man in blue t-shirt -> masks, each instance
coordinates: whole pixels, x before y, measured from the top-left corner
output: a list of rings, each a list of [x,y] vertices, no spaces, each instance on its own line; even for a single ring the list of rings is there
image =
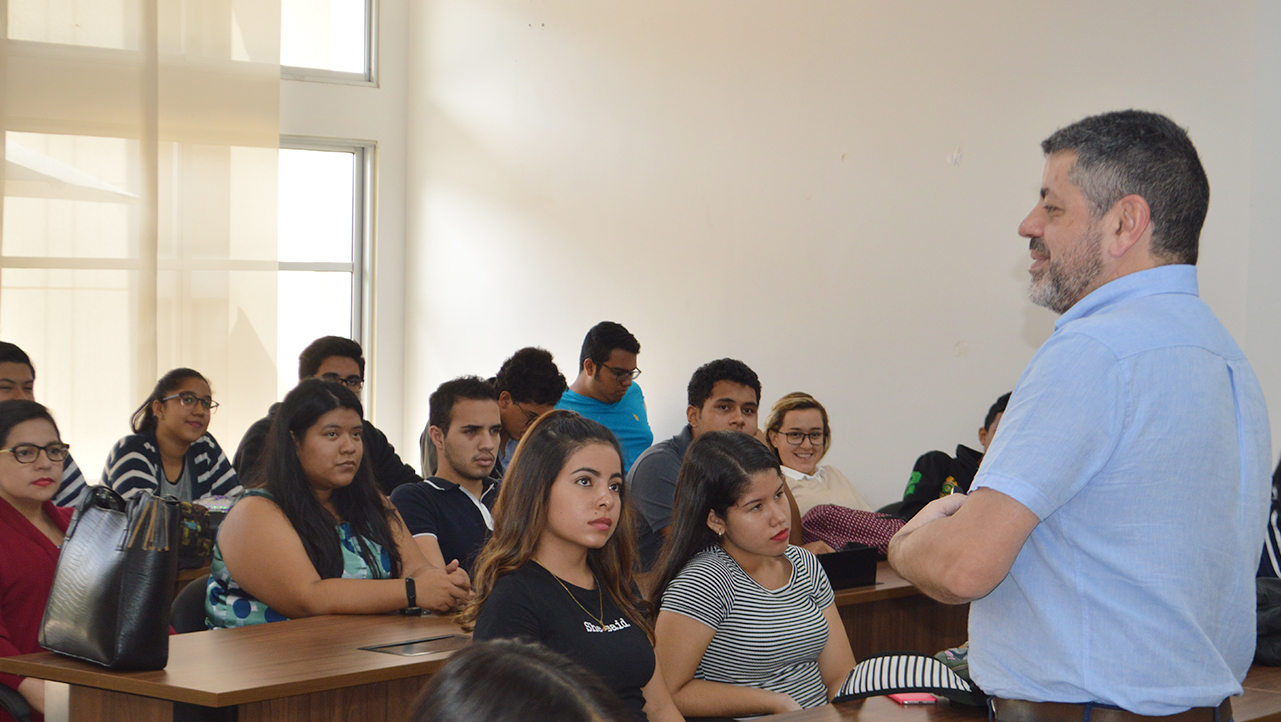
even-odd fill
[[[641,373],[637,366],[640,343],[623,325],[604,320],[589,330],[582,345],[579,374],[555,407],[572,410],[609,428],[619,440],[623,453],[623,472],[627,472],[634,460],[653,443],[653,435],[649,425],[642,389],[634,381]]]
[[[1184,130],[1162,115],[1131,110],[1090,117],[1057,131],[1041,144],[1046,160],[1039,200],[1017,230],[1030,244],[1031,300],[1061,315],[1054,332],[1027,365],[968,495],[954,494],[929,503],[891,540],[888,559],[897,572],[934,598],[950,603],[970,602],[968,667],[973,680],[992,697],[996,722],[1126,719],[1179,715],[1184,722],[1228,722],[1252,659],[1256,640],[1254,579],[1267,515],[1271,454],[1267,411],[1258,381],[1240,348],[1198,294],[1195,264],[1210,188],[1196,150]]]
[[[443,383],[430,397],[427,435],[437,452],[437,472],[423,481],[397,487],[390,497],[428,561],[441,567],[455,560],[469,574],[476,555],[493,529],[491,510],[498,494],[499,481],[491,476],[496,460],[502,426],[496,392],[491,384],[477,376],[465,376]]]

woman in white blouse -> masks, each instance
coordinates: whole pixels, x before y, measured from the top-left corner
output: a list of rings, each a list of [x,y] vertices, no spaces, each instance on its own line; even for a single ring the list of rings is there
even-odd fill
[[[783,473],[802,516],[819,504],[829,504],[857,510],[872,511],[870,507],[846,476],[830,465],[819,466],[831,443],[831,432],[826,410],[815,398],[803,392],[788,393],[774,404],[766,425],[765,434],[768,444],[780,460]]]

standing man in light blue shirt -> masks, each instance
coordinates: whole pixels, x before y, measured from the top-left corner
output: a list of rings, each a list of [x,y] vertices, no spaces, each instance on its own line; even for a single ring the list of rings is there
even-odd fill
[[[623,453],[623,472],[627,472],[634,460],[654,442],[648,421],[643,392],[635,380],[641,372],[637,366],[640,343],[626,328],[615,322],[603,321],[590,329],[584,340],[580,355],[580,372],[555,407],[572,410],[609,428],[619,440]]]
[[[890,560],[895,569],[936,599],[952,603],[971,602],[969,663],[972,679],[991,695],[997,722],[1127,722],[1187,712],[1180,722],[1230,722],[1230,697],[1241,693],[1256,642],[1254,577],[1268,506],[1271,437],[1262,392],[1241,350],[1198,295],[1195,262],[1209,195],[1208,182],[1188,134],[1163,115],[1125,110],[1087,118],[1055,133],[1041,145],[1047,157],[1040,201],[1018,229],[1031,242],[1031,300],[1062,315],[1053,334],[1032,359],[1017,386],[970,494],[946,497],[928,505],[890,541]]]

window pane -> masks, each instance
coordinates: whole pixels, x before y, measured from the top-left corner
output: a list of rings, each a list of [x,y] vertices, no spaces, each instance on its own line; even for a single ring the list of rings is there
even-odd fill
[[[282,397],[297,384],[297,359],[302,350],[315,339],[328,335],[352,337],[352,273],[335,272],[283,271],[278,274],[278,316],[277,341],[278,395]]]
[[[283,262],[324,262],[351,263],[353,259],[353,208],[356,197],[354,184],[355,156],[354,152],[281,149],[279,171],[279,215],[278,246],[279,260]]]
[[[137,194],[139,153],[137,141],[120,138],[10,132],[5,133],[6,159],[3,254],[11,256],[122,258],[130,256],[129,239],[133,237],[139,199]]]
[[[366,40],[369,34],[366,24],[366,0],[282,0],[280,61],[282,65],[365,74]]]
[[[88,482],[98,481],[109,447],[129,432],[129,416],[150,390],[135,388],[136,340],[129,330],[134,313],[132,287],[137,277],[130,271],[6,269],[0,270],[0,293],[5,301],[0,307],[0,337],[21,347],[30,355],[37,372],[35,398],[50,408]]]

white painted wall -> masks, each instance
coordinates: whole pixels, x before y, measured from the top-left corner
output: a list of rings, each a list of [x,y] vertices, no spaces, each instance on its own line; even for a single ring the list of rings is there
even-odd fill
[[[914,458],[925,450],[977,443],[976,430],[991,400],[1013,386],[1027,361],[1052,330],[1054,316],[1026,301],[1028,252],[1014,229],[1036,199],[1043,161],[1037,144],[1054,129],[1089,114],[1132,106],[1165,112],[1190,130],[1212,181],[1213,199],[1201,246],[1201,293],[1250,354],[1276,409],[1281,394],[1280,253],[1270,214],[1281,187],[1277,133],[1281,104],[1281,12],[1274,3],[1093,0],[1071,3],[808,0],[648,0],[642,4],[577,0],[420,0],[408,8],[403,427],[399,441],[413,447],[435,385],[460,373],[492,374],[511,351],[528,343],[549,347],[571,379],[583,333],[599,319],[619,320],[642,341],[641,379],[657,439],[676,433],[684,419],[684,386],[696,366],[721,355],[741,358],[761,374],[766,405],[792,390],[813,392],[831,411],[836,441],[829,456],[877,506],[899,497]],[[380,305],[379,371],[393,348],[390,302]],[[380,397],[379,425],[395,404]],[[382,251],[397,247],[384,225]]]

